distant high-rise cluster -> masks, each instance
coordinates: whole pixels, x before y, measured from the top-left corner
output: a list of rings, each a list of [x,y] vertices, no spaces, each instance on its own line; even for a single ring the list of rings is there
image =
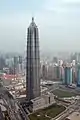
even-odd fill
[[[50,62],[44,61],[46,62],[42,61],[44,62],[41,61],[41,66],[40,70],[41,68],[40,72],[41,78],[44,80],[53,80],[57,81],[55,80],[60,81],[58,80],[62,81],[63,84],[71,86],[74,82],[75,85],[76,83],[79,88],[80,86],[80,64],[78,61],[76,64],[76,60],[72,60],[72,62],[67,62],[66,60],[64,61],[56,59],[59,61],[54,62],[56,61]]]
[[[1,60],[2,61],[0,67],[1,69],[0,70],[2,70],[8,74],[16,74],[23,73],[23,67],[24,69],[23,60],[22,56],[17,55],[15,56],[11,56],[7,58],[6,56],[5,59],[3,61]],[[2,68],[2,66],[3,66],[3,67]]]
[[[27,72],[26,77],[26,84],[27,98],[29,100],[33,99],[40,96],[40,57],[39,53],[40,55],[39,50],[39,39],[38,28],[35,23],[34,20],[34,18],[32,18],[32,21],[28,29],[27,34],[27,56],[26,71],[27,69],[26,74]]]
[[[41,73],[41,77],[42,79],[51,80],[62,80],[63,79],[63,75],[64,71],[63,68],[64,70],[63,66],[57,63],[56,64],[54,63],[46,63],[48,62],[42,63],[41,61],[41,71],[40,69]]]

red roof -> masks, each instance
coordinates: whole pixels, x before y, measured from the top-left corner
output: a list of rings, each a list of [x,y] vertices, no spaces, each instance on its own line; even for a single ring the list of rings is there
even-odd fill
[[[5,74],[7,75],[3,75],[2,78],[4,79],[11,80],[15,78],[19,78],[17,77],[19,76],[15,75]]]

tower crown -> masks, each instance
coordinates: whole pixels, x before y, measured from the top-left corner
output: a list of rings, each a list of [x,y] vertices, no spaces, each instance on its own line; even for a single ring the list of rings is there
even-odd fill
[[[29,25],[30,28],[37,27],[37,26],[34,21],[34,17],[32,17],[32,20],[30,26]]]

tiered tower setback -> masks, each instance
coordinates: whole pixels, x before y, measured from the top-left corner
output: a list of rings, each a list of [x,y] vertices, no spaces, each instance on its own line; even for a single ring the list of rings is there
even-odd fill
[[[32,18],[32,21],[27,31],[27,56],[26,71],[27,69],[26,74],[27,72],[26,77],[26,86],[27,96],[28,100],[30,100],[40,96],[40,60],[39,45],[39,38],[38,29],[34,21],[34,18]]]

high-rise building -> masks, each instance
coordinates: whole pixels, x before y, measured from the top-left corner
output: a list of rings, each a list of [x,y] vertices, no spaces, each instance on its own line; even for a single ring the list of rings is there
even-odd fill
[[[58,62],[58,58],[56,57],[54,57],[53,60],[54,63],[57,63]]]
[[[77,66],[72,66],[72,71],[73,83],[76,83],[77,81]]]
[[[40,61],[39,46],[39,41],[38,28],[35,23],[34,20],[34,18],[32,18],[32,21],[28,29],[27,36],[27,56],[26,71],[27,69],[26,74],[26,85],[27,99],[30,100],[40,96]]]
[[[42,67],[42,78],[43,80],[47,79],[47,67],[48,66],[44,65]]]
[[[51,80],[49,79],[53,80],[54,78],[54,67],[52,63],[48,64],[48,74],[47,72],[48,76],[48,80]]]
[[[63,66],[60,66],[60,80],[62,80],[63,82],[64,76],[64,70]]]
[[[22,56],[19,56],[18,61],[18,73],[22,74],[20,73],[24,72],[22,70],[22,64],[23,60],[22,62]]]
[[[77,70],[77,86],[80,87],[80,65],[78,65]]]
[[[0,70],[4,70],[3,69],[5,66],[5,60],[1,55],[0,58]]]
[[[72,68],[70,67],[65,67],[64,70],[64,84],[67,85],[72,85]]]
[[[14,56],[14,74],[18,73],[17,72],[17,68],[18,62],[18,57]]]
[[[20,60],[18,60],[20,65],[21,63],[22,65],[22,56],[21,57],[20,55],[18,59]]]

